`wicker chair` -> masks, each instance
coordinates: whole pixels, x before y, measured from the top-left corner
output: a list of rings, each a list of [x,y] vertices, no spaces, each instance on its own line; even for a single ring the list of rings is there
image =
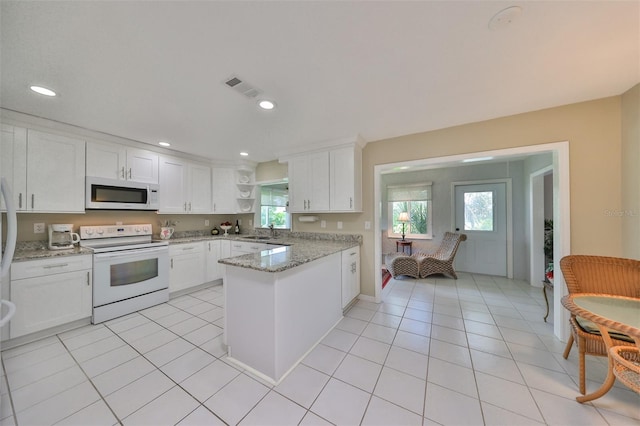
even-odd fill
[[[391,274],[394,279],[400,275],[406,275],[415,278],[419,278],[419,272],[418,257],[421,253],[415,253],[410,256],[405,255],[402,253],[390,253],[385,256],[385,264],[387,269]]]
[[[465,234],[445,232],[444,238],[436,252],[429,254],[425,254],[421,253],[417,255],[418,258],[420,278],[425,278],[430,275],[437,274],[445,274],[457,279],[457,275],[453,267],[453,262],[459,246],[460,242],[465,241],[467,238]]]
[[[569,293],[595,293],[608,294],[632,297],[640,297],[640,261],[628,259],[598,256],[576,255],[570,255],[561,259],[560,265]],[[579,389],[581,394],[585,394],[586,390],[585,381],[585,355],[608,356],[606,346],[596,327],[585,320],[572,315],[570,319],[571,335],[562,357],[567,358],[575,340],[579,351]],[[610,332],[613,346],[634,346],[633,339],[627,336]]]
[[[609,351],[613,364],[613,370],[614,374],[618,380],[636,392],[640,394],[640,349],[636,347],[622,346],[613,346]]]

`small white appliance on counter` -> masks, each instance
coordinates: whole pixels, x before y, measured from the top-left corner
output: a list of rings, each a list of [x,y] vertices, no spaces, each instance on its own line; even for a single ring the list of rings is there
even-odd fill
[[[15,304],[8,300],[9,296],[8,280],[10,267],[13,259],[17,237],[17,219],[16,212],[8,182],[2,177],[0,180],[0,200],[3,199],[6,207],[7,227],[6,244],[3,252],[2,247],[2,216],[0,213],[0,312],[0,342],[9,338],[8,327],[2,327],[9,323],[16,310]]]
[[[152,224],[142,224],[138,225],[118,225],[80,226],[80,246],[93,250],[93,306],[92,323],[96,324],[168,301],[169,297],[169,253],[167,241],[152,241]]]
[[[49,241],[48,246],[50,250],[57,250],[70,249],[74,248],[74,244],[80,243],[80,238],[78,234],[73,232],[73,224],[50,224],[48,227]]]

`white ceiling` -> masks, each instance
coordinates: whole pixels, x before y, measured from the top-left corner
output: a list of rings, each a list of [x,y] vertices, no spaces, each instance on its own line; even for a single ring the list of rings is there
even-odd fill
[[[168,139],[176,150],[215,159],[238,160],[241,149],[250,152],[249,159],[258,162],[276,159],[281,152],[360,134],[366,142],[619,94],[640,82],[640,1],[586,1],[415,1],[411,2],[273,1],[140,1],[1,1],[0,103],[2,107],[152,144]],[[272,112],[259,111],[254,102],[222,84],[232,74],[262,90],[262,95],[276,101],[279,108]],[[487,27],[492,15],[511,5],[520,5],[523,13],[506,28],[493,31]],[[49,99],[27,90],[32,83],[55,89],[61,96]]]

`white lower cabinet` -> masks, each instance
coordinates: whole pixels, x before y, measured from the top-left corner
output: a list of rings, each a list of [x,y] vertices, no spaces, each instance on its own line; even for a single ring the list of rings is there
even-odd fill
[[[172,293],[199,285],[205,282],[205,274],[206,270],[205,263],[205,254],[202,241],[193,243],[177,244],[169,246],[170,263],[169,286],[170,293]]]
[[[220,240],[212,240],[210,241],[204,241],[204,246],[206,262],[206,277],[205,281],[208,282],[223,278],[223,272],[222,265],[217,262],[221,257],[221,252],[220,248],[221,242]]]
[[[344,308],[352,302],[354,298],[360,294],[360,247],[357,246],[342,252],[342,308]]]
[[[92,313],[92,256],[72,256],[50,259],[16,262],[11,267],[11,283],[10,287],[11,299],[16,304],[16,313],[10,324],[10,338],[15,338],[81,319],[90,317]]]
[[[266,249],[270,247],[270,245],[261,243],[246,242],[242,241],[232,241],[231,244],[231,251],[230,255],[231,257],[245,254],[256,253]]]

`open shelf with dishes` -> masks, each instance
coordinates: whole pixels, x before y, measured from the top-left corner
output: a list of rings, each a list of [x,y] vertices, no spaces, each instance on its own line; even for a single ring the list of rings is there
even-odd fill
[[[255,195],[255,188],[254,171],[251,169],[246,169],[242,168],[237,170],[236,175],[236,185],[237,189],[236,194],[237,213],[251,213],[254,211]]]

